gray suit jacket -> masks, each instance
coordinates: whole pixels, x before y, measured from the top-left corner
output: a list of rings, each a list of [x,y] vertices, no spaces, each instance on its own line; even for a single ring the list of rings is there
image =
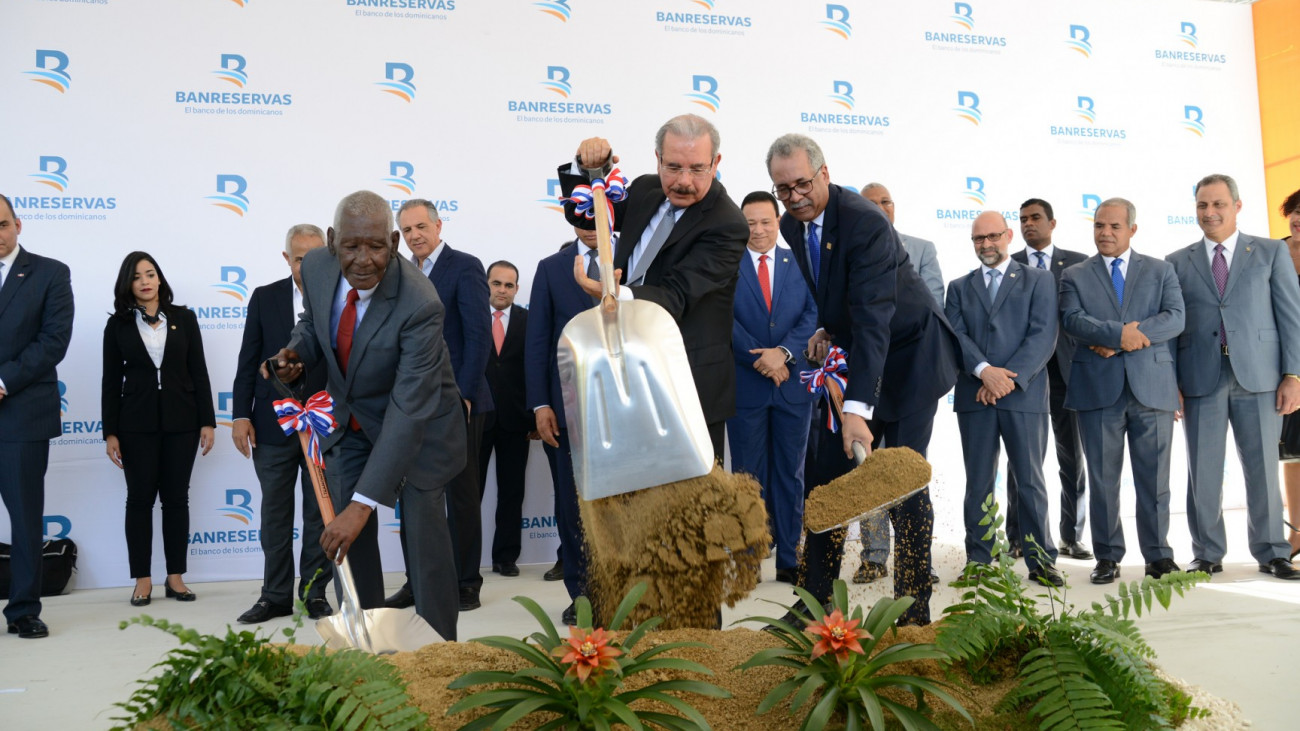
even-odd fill
[[[405,479],[408,487],[427,490],[447,482],[464,468],[466,457],[466,429],[461,401],[442,334],[444,310],[433,284],[409,262],[399,257],[393,257],[356,330],[345,377],[331,348],[330,318],[335,291],[341,274],[337,259],[324,247],[308,252],[302,266],[305,311],[292,333],[288,348],[296,350],[308,368],[327,368],[327,389],[335,400],[334,414],[339,426],[322,445],[326,450],[341,438],[353,415],[374,447],[354,491],[392,508]]]
[[[1110,406],[1120,398],[1126,380],[1135,399],[1149,408],[1171,411],[1179,409],[1174,358],[1170,343],[1184,328],[1184,304],[1178,279],[1168,262],[1130,251],[1123,306],[1119,304],[1108,268],[1100,255],[1091,256],[1082,263],[1067,268],[1061,278],[1060,303],[1063,329],[1079,342],[1074,355],[1065,407],[1076,410],[1092,410]],[[1129,353],[1119,350],[1123,324],[1135,321],[1151,343],[1149,347]],[[1109,359],[1090,350],[1090,345],[1101,345],[1119,351]]]
[[[909,259],[940,308],[944,308],[944,279],[937,258],[935,245],[931,241],[907,235],[900,232],[899,236],[904,249],[908,255]]]
[[[1053,276],[1059,293],[1060,280],[1065,269],[1087,260],[1087,255],[1053,246],[1053,254],[1049,269]],[[1076,346],[1074,339],[1062,330],[1058,332],[1058,336],[1055,353],[1055,361],[1064,381],[1069,384],[1070,367]],[[1028,248],[1010,254],[1012,259],[1035,269],[1035,262],[1030,261]]]
[[[948,289],[946,315],[957,334],[961,347],[962,371],[955,386],[954,411],[967,412],[990,408],[977,402],[976,395],[983,382],[973,374],[975,367],[984,362],[1016,372],[1015,389],[996,403],[996,409],[1048,414],[1048,381],[1045,368],[1054,351],[1058,326],[1056,281],[1046,272],[1024,266],[1012,260],[994,301],[989,298],[987,284],[979,268],[951,283]]]
[[[1242,387],[1251,392],[1276,391],[1284,373],[1300,373],[1300,286],[1287,248],[1281,241],[1240,234],[1232,257],[1223,299],[1218,296],[1203,239],[1165,257],[1173,267],[1182,286],[1187,308],[1186,329],[1178,341],[1178,384],[1185,396],[1196,397],[1207,395],[1217,386],[1222,358],[1219,340],[1220,322],[1225,326],[1233,373]]]

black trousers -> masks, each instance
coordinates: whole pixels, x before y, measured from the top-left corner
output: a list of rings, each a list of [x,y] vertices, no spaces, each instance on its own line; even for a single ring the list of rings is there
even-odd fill
[[[117,435],[121,450],[124,474],[127,487],[125,525],[125,532],[131,578],[151,577],[153,534],[153,506],[157,500],[162,504],[162,537],[167,574],[183,574],[187,569],[189,515],[188,494],[193,466],[199,442],[199,430],[182,432],[124,432]]]
[[[1051,426],[1054,438],[1061,492],[1060,540],[1064,543],[1080,541],[1083,537],[1087,514],[1085,460],[1076,411],[1065,409],[1066,384],[1054,357],[1048,363],[1050,414]],[[1017,482],[1008,464],[1007,471],[1007,493],[1006,530],[1009,542],[1015,545],[1021,545],[1023,536],[1018,523]]]
[[[485,493],[488,469],[492,455],[496,454],[496,469],[497,501],[495,513],[495,527],[490,558],[494,564],[516,563],[521,552],[521,533],[522,505],[525,495],[525,475],[529,451],[527,431],[510,430],[502,428],[496,418],[496,412],[489,412],[486,416],[479,451],[478,469],[480,502]]]
[[[260,543],[264,556],[264,582],[261,589],[261,598],[283,607],[293,603],[294,558],[293,553],[295,499],[300,492],[302,498],[302,531],[298,570],[300,577],[298,595],[306,599],[305,585],[311,581],[310,597],[324,599],[326,588],[333,576],[333,565],[320,547],[323,522],[300,443],[296,436],[282,444],[260,443],[253,451],[252,458],[261,489]],[[319,569],[322,573],[312,581]]]
[[[8,601],[3,612],[6,620],[12,622],[24,616],[39,616],[42,608],[41,600],[44,487],[44,479],[48,464],[49,440],[24,442],[0,442],[0,495],[7,509],[10,521],[12,550],[10,564],[11,574]]]

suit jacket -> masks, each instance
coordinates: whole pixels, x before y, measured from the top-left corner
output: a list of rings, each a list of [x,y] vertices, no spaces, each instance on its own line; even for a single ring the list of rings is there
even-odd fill
[[[393,257],[355,332],[345,376],[331,347],[330,319],[335,293],[341,274],[337,259],[324,247],[309,251],[302,264],[305,311],[294,328],[287,347],[296,351],[309,369],[314,367],[327,371],[327,387],[335,402],[334,414],[340,426],[321,443],[324,450],[334,445],[348,428],[350,417],[355,417],[373,448],[354,491],[392,508],[404,483],[408,488],[429,489],[448,482],[464,468],[466,461],[466,431],[464,413],[442,330],[444,311],[437,292],[426,277],[406,259]]]
[[[485,413],[494,409],[490,391],[484,376],[488,351],[493,345],[489,307],[489,292],[486,273],[480,260],[473,255],[453,249],[444,242],[443,249],[428,276],[446,310],[442,334],[447,346],[457,385],[462,396],[471,402],[474,413]]]
[[[936,246],[931,241],[899,233],[902,246],[908,257],[910,262],[921,278],[940,308],[944,308],[944,281],[940,266],[937,260]]]
[[[204,426],[215,427],[215,416],[200,329],[195,314],[186,307],[172,305],[165,309],[167,332],[161,366],[156,368],[145,347],[134,312],[110,315],[104,331],[101,399],[104,436],[112,436],[122,432],[176,432],[195,431]]]
[[[733,319],[733,302],[740,262],[750,235],[743,215],[719,181],[714,180],[703,199],[683,211],[645,275],[643,285],[631,287],[633,297],[658,303],[672,315],[680,329],[706,422],[713,425],[735,414],[735,379],[729,335]],[[615,205],[615,229],[622,232],[614,253],[614,267],[624,269],[624,282],[629,273],[627,263],[654,215],[666,198],[658,175],[643,175],[632,182],[623,201]],[[585,178],[570,174],[566,163],[558,172],[565,197]],[[590,228],[595,224],[573,214],[574,204],[567,201],[564,211],[573,225]]]
[[[1118,402],[1126,380],[1133,396],[1148,408],[1173,411],[1180,408],[1172,341],[1184,328],[1184,303],[1178,279],[1168,262],[1130,251],[1122,308],[1116,296],[1109,269],[1099,254],[1066,269],[1061,278],[1060,301],[1062,328],[1077,340],[1065,402],[1067,408],[1080,411],[1103,408]],[[1123,324],[1139,320],[1139,329],[1152,342],[1149,347],[1130,352],[1119,350]],[[1118,351],[1112,358],[1104,358],[1090,350],[1089,345],[1101,345]]]
[[[517,305],[511,305],[508,325],[501,353],[497,354],[494,341],[489,342],[486,370],[486,377],[495,407],[497,427],[511,431],[529,432],[535,427],[531,410],[527,408],[525,385],[525,345],[529,311]]]
[[[1240,385],[1250,392],[1276,391],[1284,373],[1300,373],[1300,286],[1286,245],[1279,241],[1240,234],[1233,253],[1223,299],[1219,298],[1203,240],[1167,255],[1182,286],[1186,307],[1186,328],[1178,342],[1178,384],[1184,396],[1197,397],[1209,394],[1217,385],[1222,358],[1219,341],[1220,322],[1225,326],[1232,370]]]
[[[8,272],[0,292],[0,376],[7,393],[0,401],[0,442],[45,441],[61,435],[60,395],[56,366],[65,356],[72,334],[74,307],[69,268],[59,261],[33,254],[20,245],[12,270]]]
[[[997,401],[993,408],[1033,413],[1049,413],[1049,394],[1045,365],[1052,358],[1057,337],[1058,307],[1055,281],[1047,272],[1027,267],[1011,259],[994,300],[990,298],[981,267],[952,282],[948,290],[946,312],[961,344],[962,370],[955,387],[954,411],[968,412],[991,408],[975,401],[982,382],[973,372],[981,362],[1016,372],[1013,391]]]
[[[1070,367],[1076,346],[1074,339],[1063,330],[1058,328],[1058,334],[1055,352],[1055,363],[1068,386],[1070,371]],[[1087,259],[1087,255],[1054,246],[1052,259],[1049,269],[1053,276],[1058,292],[1058,301],[1060,280],[1065,269]],[[1011,259],[1036,269],[1036,261],[1030,262],[1028,249],[1023,249],[1011,254]]]
[[[820,324],[837,345],[845,349],[850,370],[845,398],[862,402],[874,408],[873,417],[889,421],[929,408],[956,383],[959,346],[949,323],[911,264],[887,218],[877,205],[832,183],[819,237],[821,244],[820,274],[815,284],[809,271],[803,224],[786,213],[779,224],[810,289],[815,292]]]
[[[232,418],[237,419],[250,419],[259,444],[281,445],[291,440],[280,427],[272,403],[280,398],[269,380],[261,378],[258,372],[260,364],[277,353],[289,339],[296,320],[293,303],[293,281],[292,276],[255,288],[250,298],[233,388]],[[307,397],[325,389],[326,372],[318,368],[308,372],[305,393]],[[297,436],[291,439],[297,444]]]
[[[533,281],[529,304],[529,314],[525,347],[526,406],[531,414],[539,406],[550,406],[555,412],[559,428],[567,428],[556,357],[559,340],[564,327],[577,314],[594,306],[592,299],[574,280],[573,270],[575,255],[588,249],[577,240],[539,262]]]
[[[800,357],[816,327],[816,307],[814,297],[804,284],[792,252],[780,247],[774,247],[768,253],[773,272],[772,307],[769,313],[752,258],[747,252],[740,265],[740,282],[735,296],[732,341],[737,383],[736,405],[745,408],[790,405],[798,407],[806,413],[811,396],[797,374]],[[795,357],[795,363],[790,365],[791,377],[779,387],[774,387],[771,380],[754,371],[753,364],[758,357],[748,352],[753,349],[783,347]]]

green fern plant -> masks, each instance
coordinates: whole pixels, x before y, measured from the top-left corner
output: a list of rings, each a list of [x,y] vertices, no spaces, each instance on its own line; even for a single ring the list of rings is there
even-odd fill
[[[1208,712],[1191,706],[1189,697],[1157,678],[1150,663],[1155,656],[1131,617],[1152,609],[1155,603],[1168,610],[1172,597],[1209,578],[1203,573],[1174,572],[1157,579],[1149,577],[1118,585],[1118,593],[1079,611],[1065,600],[1065,591],[1047,584],[1037,596],[1048,600],[1046,612],[1015,570],[996,504],[990,494],[982,506],[985,514],[979,525],[988,526],[984,540],[993,539],[993,563],[989,565],[970,563],[953,586],[963,590],[961,601],[947,608],[936,643],[980,682],[991,680],[990,662],[1008,654],[1018,658],[1018,686],[1001,701],[1000,711],[1031,703],[1030,714],[1044,731],[1063,729],[1167,729],[1182,718],[1208,716]],[[1042,562],[1048,561],[1046,553],[1028,536],[1025,545]]]

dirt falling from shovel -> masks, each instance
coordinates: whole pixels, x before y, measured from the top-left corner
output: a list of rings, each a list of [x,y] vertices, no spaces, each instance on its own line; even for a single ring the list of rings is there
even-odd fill
[[[875,450],[859,465],[849,472],[812,491],[805,502],[804,523],[807,529],[815,532],[845,523],[879,506],[885,505],[929,483],[931,478],[931,468],[928,462],[913,450],[901,447]]]
[[[754,590],[760,575],[760,563],[768,554],[771,539],[759,484],[749,475],[729,473],[716,466],[709,475],[591,501],[581,501],[581,515],[589,554],[588,593],[600,618],[608,618],[627,591],[643,580],[650,585],[642,601],[630,617],[635,623],[657,615],[665,618],[661,628],[715,628],[718,608],[724,603],[731,606]]]

